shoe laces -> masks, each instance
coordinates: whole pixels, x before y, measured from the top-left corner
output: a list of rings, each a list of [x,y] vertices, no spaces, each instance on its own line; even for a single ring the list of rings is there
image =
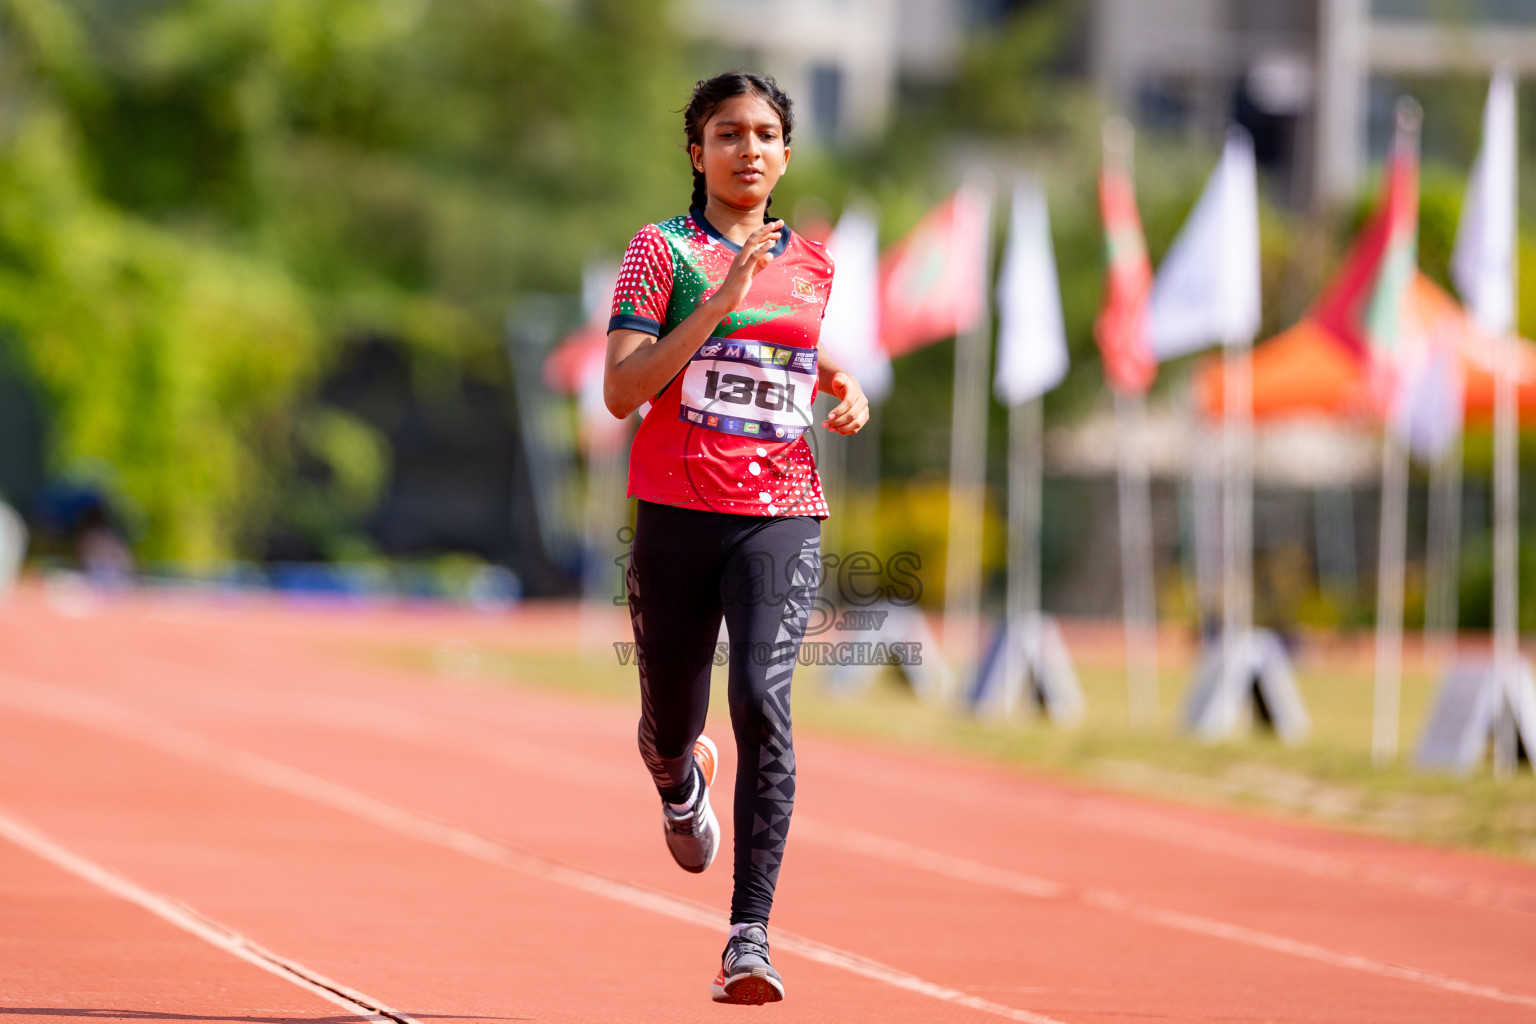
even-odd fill
[[[693,810],[681,816],[674,816],[672,811],[668,808],[666,817],[669,830],[676,834],[685,835],[691,835],[695,833],[699,818],[697,804]]]
[[[727,971],[746,956],[754,955],[764,962],[769,962],[769,948],[765,929],[747,929],[728,940],[724,958]]]

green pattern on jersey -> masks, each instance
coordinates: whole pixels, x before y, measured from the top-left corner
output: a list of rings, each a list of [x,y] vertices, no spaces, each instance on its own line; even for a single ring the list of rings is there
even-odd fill
[[[672,290],[662,331],[668,333],[696,309],[708,293],[722,284],[735,255],[729,248],[718,244],[696,226],[689,215],[679,215],[656,225],[670,247],[673,258]],[[755,327],[792,312],[789,306],[770,305],[761,307],[738,309],[723,320],[712,332],[712,336],[726,337],[744,328]]]

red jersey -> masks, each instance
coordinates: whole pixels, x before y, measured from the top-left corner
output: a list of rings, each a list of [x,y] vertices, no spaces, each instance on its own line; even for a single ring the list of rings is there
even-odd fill
[[[828,516],[812,448],[812,402],[817,392],[817,345],[833,274],[832,261],[819,243],[810,242],[784,228],[770,263],[756,275],[741,307],[724,319],[686,365],[654,399],[635,436],[630,458],[628,495],[656,503],[739,514]],[[721,286],[740,247],[716,231],[698,211],[643,228],[628,246],[617,284],[609,329],[634,329],[660,337],[670,332]]]

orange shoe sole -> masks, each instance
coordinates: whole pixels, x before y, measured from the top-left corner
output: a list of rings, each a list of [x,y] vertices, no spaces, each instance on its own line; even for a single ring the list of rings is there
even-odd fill
[[[712,787],[716,772],[718,760],[718,752],[714,743],[709,737],[701,735],[694,745],[693,754],[701,769],[703,775],[706,788]]]
[[[750,975],[738,978],[728,985],[723,985],[723,976],[718,976],[712,988],[712,999],[718,1003],[738,1005],[759,1005],[780,1001],[784,998],[782,990],[766,977],[755,975]]]

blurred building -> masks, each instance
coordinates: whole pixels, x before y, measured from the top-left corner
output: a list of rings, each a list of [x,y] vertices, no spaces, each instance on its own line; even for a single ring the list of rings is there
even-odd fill
[[[797,101],[801,134],[815,140],[856,140],[878,136],[886,125],[902,80],[939,78],[951,69],[959,53],[966,28],[981,8],[953,0],[686,0],[683,15],[690,32],[722,49],[730,64],[766,70]]]
[[[1392,90],[1371,87],[1381,76],[1488,72],[1497,62],[1508,62],[1518,74],[1536,73],[1536,0],[1291,0],[1277,4],[1244,0],[1095,0],[1089,45],[1092,76],[1109,103],[1142,122],[1169,130],[1187,129],[1215,136],[1232,117],[1253,131],[1260,161],[1279,181],[1294,206],[1328,204],[1352,195],[1359,183],[1371,139],[1386,134],[1372,129],[1391,122]]]

